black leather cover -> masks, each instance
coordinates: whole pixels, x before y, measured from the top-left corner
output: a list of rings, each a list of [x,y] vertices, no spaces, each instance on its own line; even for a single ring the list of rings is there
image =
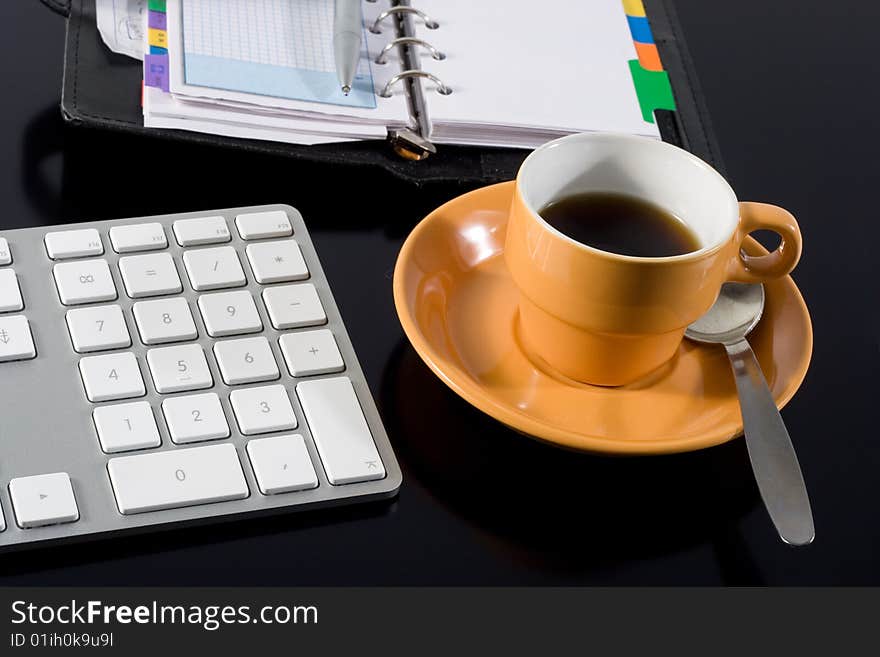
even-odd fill
[[[255,140],[238,139],[193,132],[143,128],[140,103],[142,71],[140,62],[112,52],[103,44],[96,26],[94,0],[40,0],[54,11],[68,17],[61,109],[66,120],[74,124],[140,133],[150,138],[170,138],[281,155],[308,161],[381,167],[401,178],[417,183],[447,180],[490,183],[512,178],[528,150],[510,149],[440,145],[437,154],[418,162],[404,160],[395,154],[384,140],[305,146]],[[657,110],[656,116],[663,140],[686,148],[718,168],[722,167],[692,65],[670,0],[644,0],[653,34],[672,85],[678,111]]]

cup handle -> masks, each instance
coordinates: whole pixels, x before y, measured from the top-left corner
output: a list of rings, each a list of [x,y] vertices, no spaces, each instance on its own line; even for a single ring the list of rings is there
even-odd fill
[[[794,269],[800,257],[802,249],[802,239],[798,224],[793,215],[783,208],[774,205],[754,202],[740,202],[740,223],[737,233],[739,237],[739,249],[732,262],[728,280],[746,283],[760,283],[786,275]],[[742,242],[749,233],[761,229],[777,233],[781,238],[781,243],[777,249],[766,255],[754,256],[749,254],[743,249]]]

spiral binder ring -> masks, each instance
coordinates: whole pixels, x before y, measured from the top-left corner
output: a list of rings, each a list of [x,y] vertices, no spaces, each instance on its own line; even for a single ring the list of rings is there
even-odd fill
[[[407,6],[395,6],[383,11],[379,14],[370,28],[370,32],[376,34],[381,34],[380,25],[384,20],[391,16],[398,14],[412,14],[417,16],[423,20],[427,29],[438,29],[439,23],[431,18],[421,10]]]
[[[443,95],[450,95],[453,90],[449,87],[433,74],[426,71],[411,69],[397,74],[390,78],[379,95],[380,97],[387,98],[391,97],[391,88],[400,81],[411,78],[426,78],[435,83],[438,87],[437,92]]]
[[[416,45],[421,46],[430,52],[434,60],[444,60],[447,56],[437,49],[431,44],[419,38],[413,37],[400,37],[394,39],[385,45],[376,58],[374,63],[382,65],[387,63],[387,53],[395,47],[399,45]]]

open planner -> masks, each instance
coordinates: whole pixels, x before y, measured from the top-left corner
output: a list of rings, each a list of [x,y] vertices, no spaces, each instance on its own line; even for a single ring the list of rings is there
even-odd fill
[[[364,34],[361,60],[351,94],[343,96],[335,72],[333,53],[333,0],[166,0],[163,11],[150,11],[144,68],[143,126],[179,129],[234,137],[302,144],[384,139],[389,131],[411,129],[433,143],[530,148],[571,132],[610,131],[657,137],[661,136],[650,112],[643,109],[631,63],[639,58],[632,25],[622,0],[559,0],[548,7],[511,0],[389,0],[363,1]]]

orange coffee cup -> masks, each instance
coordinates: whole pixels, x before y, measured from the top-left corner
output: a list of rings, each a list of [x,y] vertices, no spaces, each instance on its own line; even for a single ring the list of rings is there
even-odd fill
[[[675,355],[687,326],[711,308],[724,281],[757,283],[786,275],[796,266],[803,245],[796,219],[780,206],[738,201],[726,180],[709,165],[686,151],[654,139],[599,133],[570,135],[545,144],[528,156],[518,171],[506,237],[505,260],[520,293],[519,312],[520,334],[528,352],[571,379],[598,385],[615,386],[630,383],[658,368]],[[584,192],[623,193],[653,202],[682,220],[696,236],[701,246],[695,251],[669,257],[638,257],[615,254],[582,244],[553,228],[537,212],[551,201]],[[740,247],[746,234],[762,229],[776,232],[782,238],[778,248],[766,256],[749,256]]]

